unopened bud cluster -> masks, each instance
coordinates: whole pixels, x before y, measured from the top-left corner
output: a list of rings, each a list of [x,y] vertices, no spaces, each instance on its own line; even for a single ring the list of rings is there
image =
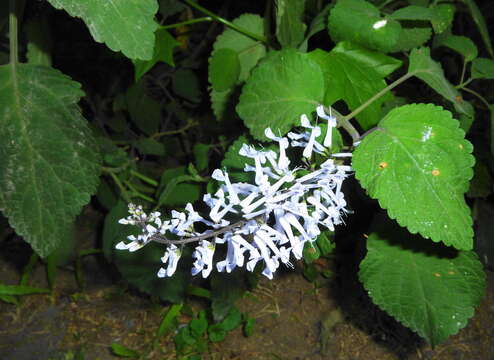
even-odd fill
[[[304,147],[303,156],[309,160],[314,152],[324,154],[331,145],[332,130],[336,125],[336,119],[325,114],[322,105],[317,110],[318,118],[327,121],[327,132],[322,144],[316,140],[322,133],[320,126],[312,126],[306,115],[301,116],[301,125],[307,130],[302,133],[288,133],[286,137],[277,137],[269,127],[265,132],[266,137],[279,144],[279,152],[268,150],[258,150],[244,143],[238,154],[253,160],[253,165],[245,164],[245,171],[254,172],[254,183],[232,182],[227,171],[216,169],[211,176],[222,184],[216,193],[204,195],[203,200],[210,210],[206,218],[197,213],[191,204],[187,204],[184,212],[172,211],[170,220],[162,220],[160,212],[146,214],[141,207],[129,204],[129,217],[119,220],[120,224],[138,225],[142,231],[138,236],[129,235],[128,242],[120,242],[115,248],[122,250],[136,251],[152,241],[165,244],[166,248],[162,261],[164,265],[158,272],[158,277],[169,277],[175,273],[181,254],[181,248],[185,243],[197,243],[193,256],[192,275],[200,273],[205,279],[215,267],[220,272],[230,272],[236,268],[245,266],[248,271],[252,271],[260,261],[265,266],[262,273],[270,279],[281,263],[291,266],[290,258],[301,259],[305,243],[315,241],[323,228],[334,230],[334,226],[342,223],[342,217],[347,211],[341,184],[352,171],[350,166],[337,164],[330,157],[318,167],[310,172],[300,168],[291,168],[287,152],[288,147]],[[215,262],[215,249],[218,244],[227,244],[226,258]],[[201,222],[208,229],[198,232],[196,225]],[[348,152],[331,155],[337,157],[352,156]]]

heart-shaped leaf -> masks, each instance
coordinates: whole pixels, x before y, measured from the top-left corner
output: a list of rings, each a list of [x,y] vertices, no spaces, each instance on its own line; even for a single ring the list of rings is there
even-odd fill
[[[80,85],[58,71],[48,67],[23,64],[0,66],[0,77],[3,81],[0,87],[0,187],[0,208],[9,219],[10,224],[33,248],[42,257],[49,255],[61,242],[71,235],[72,224],[75,217],[96,191],[99,182],[100,158],[95,140],[76,104],[83,94]]]
[[[485,276],[482,265],[473,251],[452,251],[436,244],[432,244],[417,236],[413,236],[402,229],[398,229],[391,233],[372,233],[367,240],[367,255],[360,265],[359,277],[374,303],[408,327],[415,331],[433,345],[440,343],[466,326],[468,319],[472,317],[483,296],[485,289]]]
[[[114,51],[121,51],[128,57],[132,59],[137,59],[148,60],[152,58],[155,41],[154,33],[159,25],[154,21],[154,17],[158,10],[158,4],[156,0],[106,0],[103,5],[100,0],[89,0],[85,1],[75,0],[48,0],[52,5],[58,9],[63,9],[68,12],[71,16],[81,18],[86,24],[95,41],[100,42],[104,42],[108,47]]]
[[[314,111],[318,104],[322,104],[324,92],[324,83],[322,69],[307,56],[292,49],[288,49],[271,53],[253,72],[243,88],[239,103],[236,110],[256,139],[265,140],[264,131],[267,127],[271,127],[276,134],[285,135],[296,123],[298,126],[301,114],[309,114]]]
[[[412,104],[393,109],[379,124],[378,129],[365,137],[354,153],[353,164],[357,178],[372,197],[379,200],[380,205],[388,211],[389,216],[413,233],[419,232],[422,236],[461,249],[470,250],[473,246],[473,238],[472,221],[469,208],[466,204],[463,195],[468,189],[469,181],[473,175],[474,158],[471,154],[472,146],[464,137],[464,133],[459,127],[458,121],[452,118],[451,113],[431,104]]]

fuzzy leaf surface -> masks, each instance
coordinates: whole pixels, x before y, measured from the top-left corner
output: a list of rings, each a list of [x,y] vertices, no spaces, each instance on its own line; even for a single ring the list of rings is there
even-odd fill
[[[458,249],[469,250],[473,247],[472,219],[463,194],[468,190],[469,182],[473,175],[474,158],[471,154],[472,146],[464,137],[464,133],[459,127],[458,121],[452,118],[451,113],[431,104],[414,104],[392,109],[379,124],[378,129],[365,137],[354,153],[353,162],[356,177],[373,198],[378,200],[382,208],[386,209],[390,217],[397,220],[400,225],[407,227],[410,232],[417,233],[436,242],[442,242]]]
[[[362,0],[340,0],[330,12],[329,19],[329,33],[331,37],[335,42],[347,40],[372,49],[385,52],[390,52],[398,40],[401,30],[401,26],[398,21],[391,19],[385,19],[381,17],[379,9],[369,2]]]
[[[44,257],[50,254],[70,233],[73,220],[97,189],[100,169],[100,158],[94,138],[76,103],[83,94],[80,85],[58,71],[44,66],[18,64],[14,67],[10,65],[0,67],[0,77],[2,81],[0,87],[0,141],[0,207],[17,234],[23,237],[40,256]]]
[[[359,277],[374,303],[421,336],[433,345],[440,343],[466,326],[468,319],[472,317],[483,296],[485,289],[485,276],[482,265],[473,251],[456,251],[432,244],[417,236],[413,236],[400,228],[393,236],[384,234],[372,233],[367,240],[367,254],[360,266]]]
[[[292,49],[287,49],[278,52],[274,52],[255,69],[243,88],[239,103],[236,108],[238,113],[250,130],[252,135],[259,140],[265,140],[264,131],[268,126],[277,134],[285,135],[294,125],[299,124],[301,114],[311,114],[318,105],[322,103],[324,94],[324,83],[322,69],[307,56]]]
[[[135,59],[150,60],[153,54],[155,39],[154,33],[159,25],[154,21],[154,17],[158,10],[158,4],[156,0],[106,0],[102,2],[98,0],[88,0],[84,1],[76,0],[48,0],[56,9],[63,9],[72,16],[81,18],[86,24],[91,34],[95,41],[105,43],[108,47],[114,51],[122,51],[128,58]]]
[[[378,92],[384,88],[386,84],[382,76],[376,71],[374,67],[379,68],[378,64],[383,60],[374,58],[376,62],[371,66],[367,57],[356,56],[355,51],[347,50],[340,48],[328,53],[322,50],[317,49],[307,55],[318,64],[323,71],[325,84],[325,89],[324,104],[330,105],[339,100],[343,99],[351,110],[355,109]],[[381,104],[385,101],[387,97],[382,97],[372,103],[363,111],[357,115],[357,119],[362,127],[366,130],[376,124],[381,118]],[[350,55],[346,55],[349,51]]]

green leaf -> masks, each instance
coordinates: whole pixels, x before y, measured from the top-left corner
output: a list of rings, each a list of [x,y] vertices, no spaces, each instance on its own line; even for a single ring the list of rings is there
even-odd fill
[[[200,184],[191,183],[197,181],[195,176],[187,174],[185,167],[177,167],[179,168],[166,169],[161,176],[159,191],[158,189],[159,197],[157,208],[165,205],[169,206],[180,205],[184,205],[190,202],[191,203],[199,199],[201,192]]]
[[[118,220],[124,217],[128,216],[128,205],[121,199],[114,208],[109,212],[104,221],[103,234],[103,250],[106,258],[110,261],[114,262],[123,277],[132,285],[143,292],[160,297],[162,300],[177,303],[182,302],[186,294],[186,290],[190,280],[190,255],[187,253],[188,249],[184,247],[182,258],[178,266],[176,273],[170,278],[158,278],[156,274],[163,265],[160,258],[165,251],[165,247],[154,242],[147,245],[135,253],[115,249],[116,244],[121,241],[125,241],[128,235],[135,235],[139,233],[139,229],[135,226],[123,225],[119,224]]]
[[[316,241],[317,245],[320,250],[322,255],[326,256],[332,253],[336,246],[335,245],[330,239],[331,233],[328,231],[323,231],[318,237]]]
[[[200,87],[199,80],[195,72],[190,69],[179,69],[173,73],[172,84],[172,88],[174,93],[179,96],[193,103],[200,103],[202,95]]]
[[[488,29],[483,15],[481,11],[474,0],[461,0],[466,4],[477,27],[479,31],[485,46],[490,56],[494,58],[494,51]]]
[[[15,305],[17,305],[19,304],[19,300],[14,296],[8,295],[0,295],[0,301],[1,301]],[[0,29],[1,31],[1,26]]]
[[[409,59],[409,74],[414,75],[426,83],[438,93],[446,99],[453,103],[457,111],[470,117],[473,117],[473,109],[468,102],[463,101],[461,95],[458,91],[446,78],[440,64],[434,61],[430,56],[430,49],[426,47],[412,50]]]
[[[219,324],[214,324],[209,326],[208,331],[209,340],[212,342],[216,342],[223,341],[225,338],[227,333],[225,329],[223,328],[222,324],[218,323]]]
[[[411,5],[399,9],[394,12],[388,17],[395,20],[436,20],[437,16],[436,12],[432,9],[426,7]]]
[[[474,60],[478,56],[478,51],[476,46],[474,42],[470,39],[464,36],[450,35],[438,37],[437,46],[445,46],[455,51],[463,56],[467,62]]]
[[[428,27],[417,27],[413,28],[403,28],[400,34],[399,38],[397,42],[394,46],[391,52],[395,52],[408,51],[417,47],[421,46],[427,42],[430,38],[432,34],[432,30]]]
[[[234,306],[235,301],[239,299],[243,295],[246,290],[245,273],[237,269],[230,273],[223,273],[213,272],[211,279],[211,299],[212,303],[211,305],[213,313],[213,317],[215,321],[221,321],[229,314]]]
[[[309,264],[313,263],[316,260],[320,258],[321,254],[320,250],[317,245],[317,244],[310,242],[306,242],[304,246],[303,253],[303,258],[306,263]]]
[[[403,324],[415,331],[433,345],[440,343],[466,326],[468,319],[472,317],[484,294],[485,278],[481,264],[473,251],[450,251],[436,244],[431,244],[417,236],[413,237],[401,228],[392,235],[372,233],[367,242],[367,255],[360,265],[359,277],[374,303],[394,317]]]
[[[326,22],[328,17],[329,11],[333,4],[329,2],[321,11],[321,12],[314,17],[310,25],[304,40],[299,46],[299,50],[303,52],[307,51],[308,44],[308,40],[314,35],[324,30],[327,26]]]
[[[26,55],[28,62],[33,65],[40,65],[51,66],[51,54],[53,46],[52,37],[47,17],[41,17],[41,18],[29,21],[23,26],[28,38],[27,51]]]
[[[75,217],[97,189],[100,170],[100,160],[96,142],[76,104],[83,94],[80,85],[56,70],[46,67],[23,64],[0,66],[0,140],[0,208],[17,234],[23,237],[41,257],[46,257],[69,235]]]
[[[402,61],[378,52],[369,50],[359,45],[345,41],[339,43],[332,49],[331,53],[340,53],[353,60],[361,66],[372,68],[383,78],[391,74],[402,65]]]
[[[155,42],[154,47],[153,54],[150,60],[145,60],[135,59],[133,60],[135,72],[135,80],[136,82],[158,62],[163,62],[168,64],[171,66],[175,66],[173,58],[173,52],[174,48],[180,44],[168,31],[162,28],[155,31]]]
[[[401,30],[401,24],[395,20],[382,18],[379,11],[375,6],[368,2],[363,0],[340,0],[330,12],[329,19],[329,33],[334,42],[345,40],[350,41],[369,48],[384,52],[390,52],[398,41]]]
[[[240,61],[237,52],[228,48],[222,48],[215,51],[210,59],[209,68],[209,82],[211,83],[214,90],[219,92],[227,90],[234,86],[238,80],[240,72]]]
[[[242,320],[242,315],[240,311],[235,307],[231,307],[230,311],[223,321],[222,320],[221,324],[224,330],[228,331],[232,331],[233,330],[241,324]]]
[[[494,61],[490,59],[486,58],[478,58],[472,61],[471,75],[473,79],[494,79]]]
[[[233,50],[237,53],[240,64],[240,72],[238,78],[238,82],[240,83],[246,80],[249,76],[252,69],[266,53],[266,49],[263,43],[246,36],[237,31],[230,28],[227,28],[224,32],[217,37],[213,47],[212,57],[216,51],[224,48]],[[251,14],[244,14],[232,21],[235,25],[253,33],[260,34],[260,35],[264,34],[264,29],[263,18],[257,15]]]
[[[108,47],[114,51],[122,51],[124,55],[132,59],[138,58],[145,60],[151,59],[153,53],[154,43],[154,32],[158,25],[153,19],[158,9],[157,0],[108,0],[103,7],[99,0],[90,0],[82,2],[78,0],[48,0],[56,9],[63,9],[73,17],[79,17],[85,22],[94,40],[98,42],[104,42]]]
[[[252,134],[256,139],[265,140],[264,131],[267,127],[271,127],[274,132],[283,135],[287,133],[294,125],[298,125],[302,114],[311,114],[318,105],[322,103],[324,92],[324,85],[323,74],[320,67],[308,57],[292,49],[288,49],[272,53],[255,69],[243,88],[239,103],[236,110]]]
[[[15,285],[8,285],[0,284],[0,295],[4,296],[13,295],[26,295],[44,293],[49,293],[50,291],[49,289],[39,288],[27,286]]]
[[[341,49],[328,53],[318,48],[307,55],[318,64],[323,71],[326,91],[324,98],[324,104],[330,105],[339,100],[344,100],[350,109],[354,110],[386,86],[382,76],[359,58],[351,50],[351,55],[347,56],[345,50]],[[366,130],[376,124],[381,118],[381,103],[386,100],[386,97],[382,97],[372,103],[363,111],[357,115],[357,119],[362,127]]]
[[[431,5],[430,8],[436,12],[436,20],[432,20],[431,23],[436,34],[442,33],[451,26],[454,18],[454,14],[456,9],[455,5],[449,4],[441,4],[437,5]]]
[[[207,169],[209,164],[209,151],[211,147],[212,146],[208,144],[196,143],[193,148],[193,152],[195,161],[195,164],[198,171],[202,171]]]
[[[243,332],[246,337],[250,337],[253,333],[256,320],[254,318],[248,317],[245,322],[245,324],[243,328]]]
[[[148,95],[146,89],[146,82],[142,79],[141,79],[127,90],[126,99],[128,109],[131,119],[136,126],[147,135],[151,135],[155,133],[159,130],[159,126],[161,122],[161,107],[160,103]]]
[[[149,155],[164,156],[166,151],[165,152],[165,148],[164,144],[152,138],[139,138],[135,143],[135,145],[140,153],[144,155]]]
[[[167,312],[163,318],[157,331],[156,336],[159,337],[163,336],[171,330],[172,324],[179,314],[183,306],[183,304],[173,304]]]
[[[305,7],[305,0],[276,0],[276,37],[283,48],[292,47],[296,47],[303,41],[306,28],[303,18]]]
[[[203,310],[199,312],[198,317],[191,320],[189,324],[190,329],[191,333],[194,337],[199,338],[207,331],[208,326],[208,322],[206,316],[206,311]]]
[[[111,346],[111,350],[113,354],[122,357],[136,358],[140,357],[140,354],[136,351],[126,347],[117,343],[112,343]]]
[[[240,65],[240,72],[237,80],[237,84],[243,83],[250,75],[251,70],[266,53],[266,49],[263,43],[252,39],[232,29],[228,28],[217,37],[213,47],[212,57],[217,50],[224,49],[231,49],[237,53]],[[232,89],[224,91],[217,91],[211,88],[210,96],[213,112],[218,120],[227,119],[234,116],[234,106],[236,102],[236,92]],[[232,21],[234,24],[253,33],[264,34],[264,28],[263,19],[257,15],[249,14],[244,14]]]
[[[356,177],[372,198],[378,199],[381,207],[387,210],[390,217],[395,219],[413,233],[419,232],[423,237],[430,238],[435,242],[441,241],[456,248],[468,250],[473,246],[472,220],[463,195],[468,189],[469,180],[473,177],[472,167],[474,163],[471,144],[464,137],[464,132],[460,129],[457,121],[452,118],[451,113],[431,104],[411,104],[391,110],[380,123],[377,130],[365,137],[354,153],[353,162]]]

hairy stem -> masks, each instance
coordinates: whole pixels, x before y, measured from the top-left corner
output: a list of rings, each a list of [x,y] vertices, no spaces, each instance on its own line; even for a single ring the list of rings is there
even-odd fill
[[[415,74],[416,73],[412,72],[404,75],[377,93],[365,102],[352,112],[344,117],[344,119],[348,121],[355,117],[356,116],[361,112],[368,106],[382,96],[411,77],[415,75]]]
[[[215,20],[234,30],[247,36],[255,40],[265,43],[267,43],[267,39],[265,37],[251,32],[234,24],[227,20],[215,14],[203,7],[191,0],[183,0],[185,3],[194,8],[209,16]]]

